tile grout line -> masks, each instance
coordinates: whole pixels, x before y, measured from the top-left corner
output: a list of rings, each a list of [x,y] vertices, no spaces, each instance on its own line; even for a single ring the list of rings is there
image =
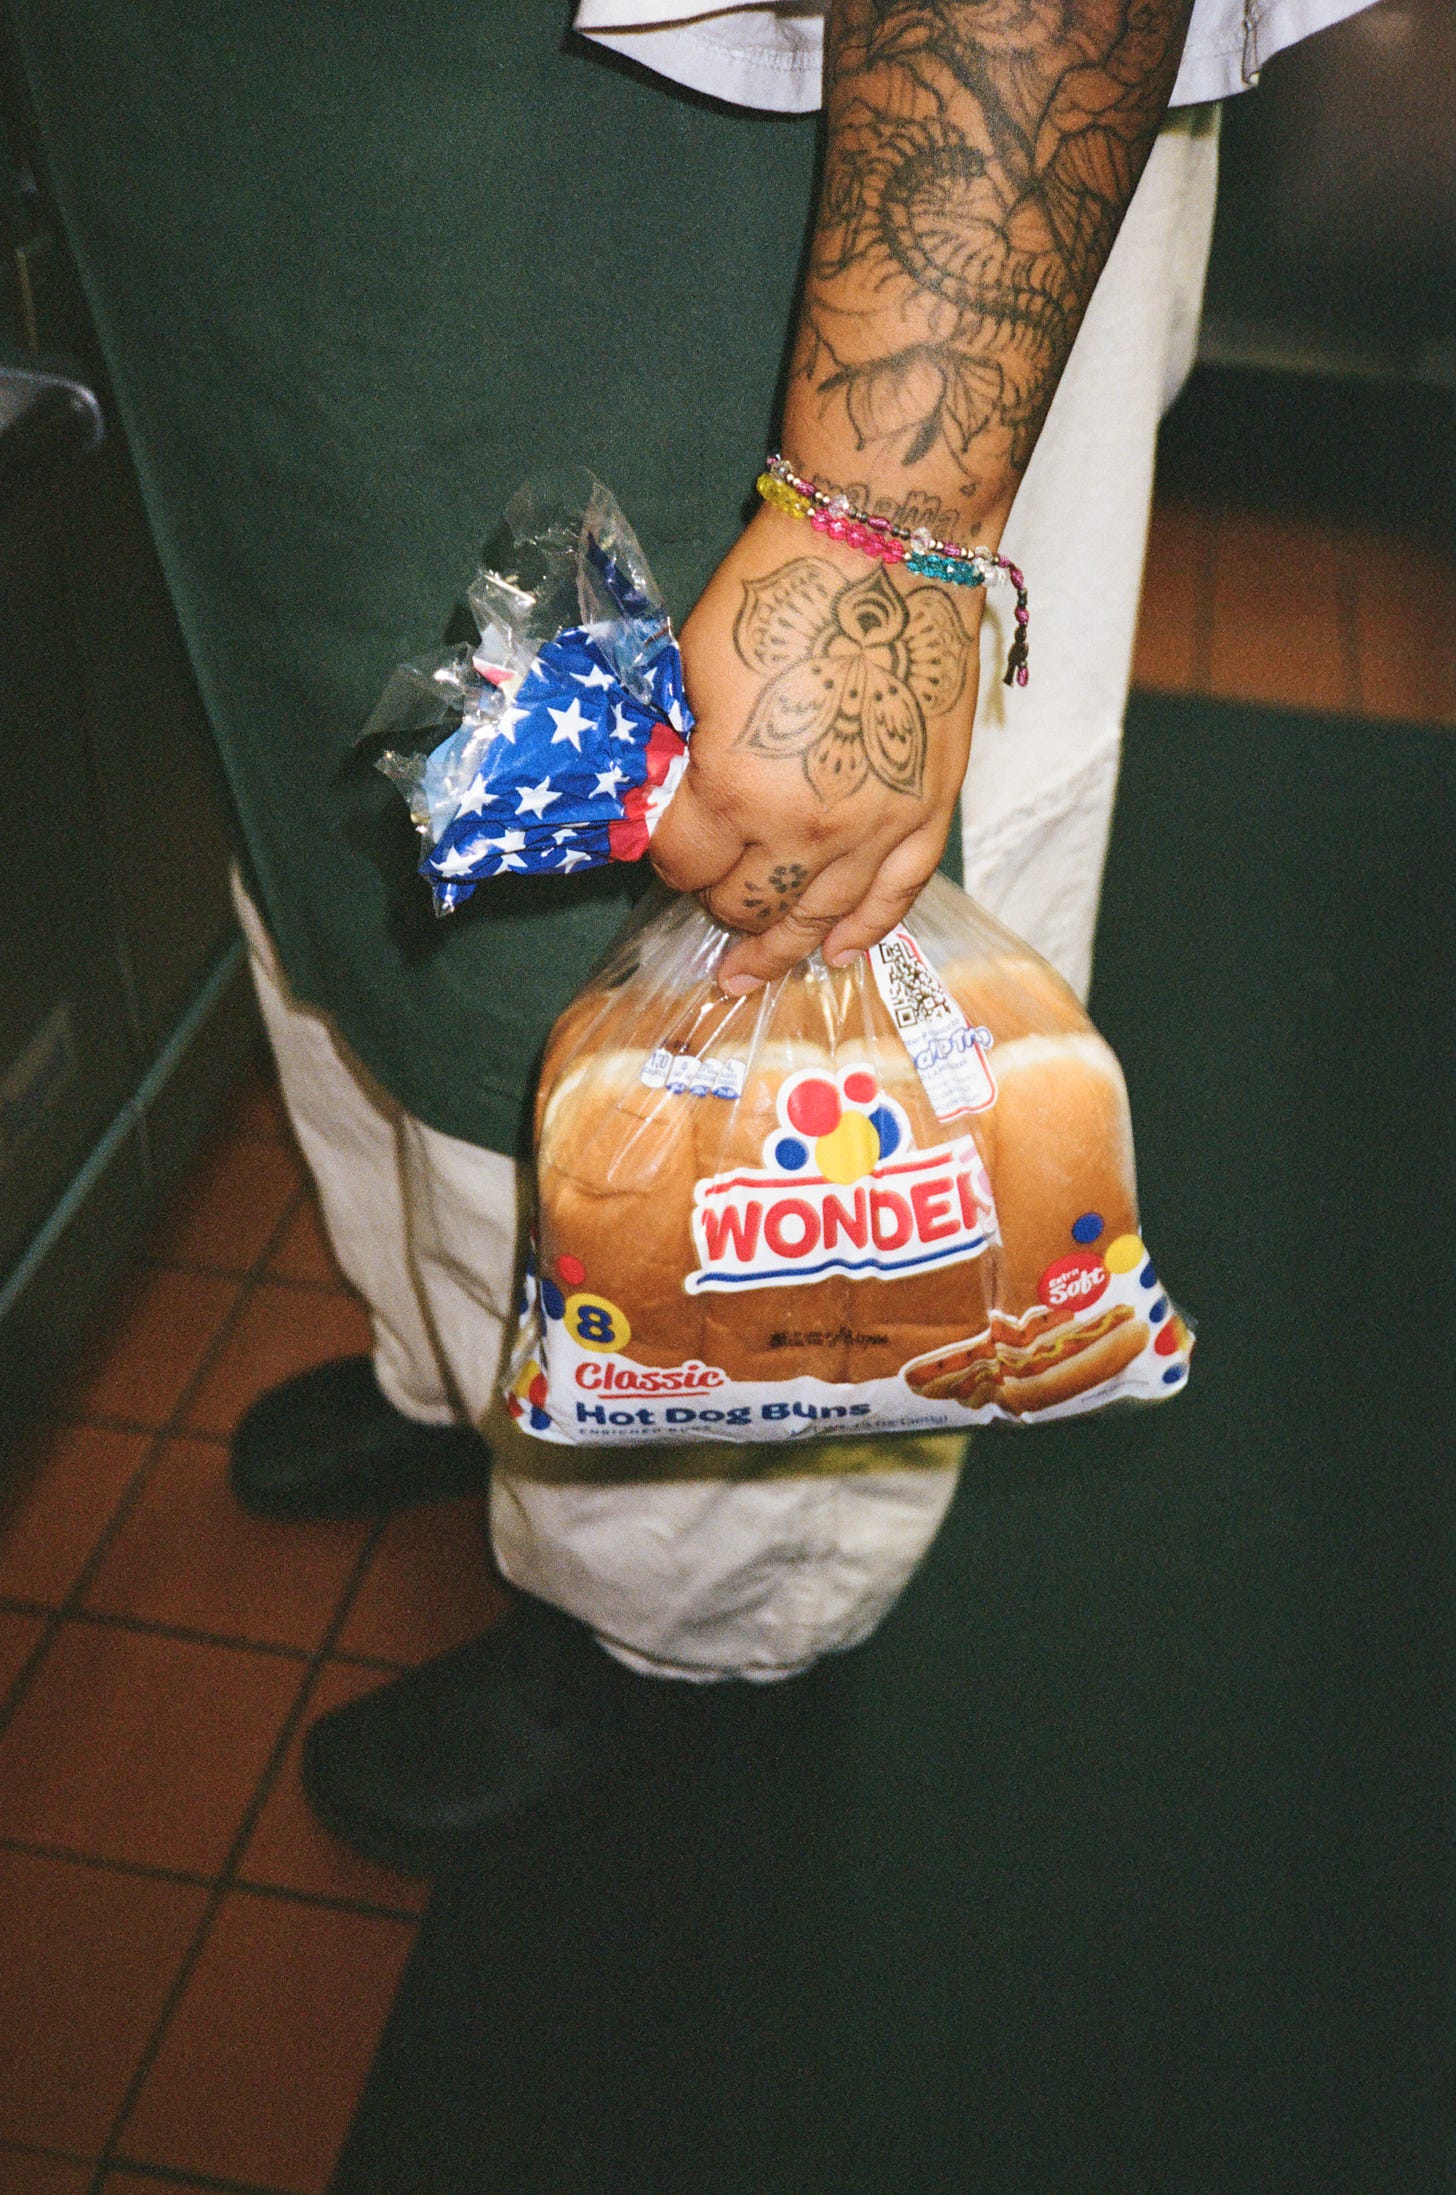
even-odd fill
[[[210,1891],[217,1887],[220,1877],[138,1861],[111,1858],[44,1841],[0,1836],[0,1852],[53,1860],[86,1868],[94,1873],[117,1874],[130,1878]],[[319,1907],[367,1918],[382,1918],[418,1925],[419,1912],[401,1906],[293,1887],[243,1875],[235,1877],[230,1887],[280,1903]]]
[[[118,2160],[114,2170],[125,2171],[130,2175],[154,2183],[159,2190],[168,2188],[199,2189],[206,2195],[297,2195],[297,2191],[283,2191],[264,2187],[256,2183],[220,2179],[204,2173],[183,2174],[170,2168],[153,2166],[122,2158]]]
[[[339,1635],[386,1524],[381,1519],[366,1538],[345,1581],[332,1620],[315,1650],[303,1658],[304,1676],[207,1900],[198,1924],[115,2115],[92,2174],[91,2190],[98,2195],[114,2162],[117,2140],[148,2076],[172,2016],[201,1955],[215,1919],[314,1688],[329,1647]],[[169,1440],[186,1432],[186,1415],[196,1395],[238,1325],[286,1231],[309,1194],[306,1176],[288,1201],[249,1272],[241,1280],[235,1300],[160,1428],[148,1428],[148,1447],[105,1526],[7,1696],[0,1717],[2,1735],[65,1621],[85,1616],[81,1603],[123,1526],[137,1506]],[[176,2184],[185,2176],[163,2171],[161,2181]],[[218,2188],[246,2189],[244,2183],[214,2182]]]
[[[206,2191],[209,2195],[249,2195],[296,2195],[296,2191],[279,2190],[252,2183],[221,2179],[205,2174],[186,2174],[169,2167],[154,2166],[121,2159],[115,2168],[153,2182],[160,2188],[183,2186]],[[62,2148],[6,2138],[0,2140],[0,2161],[12,2156],[73,2165],[84,2171],[91,2168],[91,2158]]]
[[[35,2143],[6,2136],[0,2139],[0,2158],[13,2154],[75,2164],[84,2168],[89,2168],[91,2160],[83,2155],[50,2145]]]
[[[158,2189],[181,2187],[186,2190],[196,2189],[206,2191],[206,2195],[297,2195],[297,2191],[278,2190],[255,2183],[221,2178],[205,2173],[187,2173],[171,2168],[119,2157],[112,2169],[155,2183]]]
[[[297,2191],[284,2191],[268,2188],[255,2183],[221,2179],[205,2173],[184,2174],[171,2168],[155,2166],[120,2157],[113,2169],[153,2182],[160,2189],[181,2187],[186,2190],[196,2189],[205,2191],[205,2195],[297,2195]]]
[[[236,1875],[230,1887],[239,1893],[266,1898],[278,1903],[315,1907],[368,1919],[382,1918],[418,1929],[422,1915],[418,1909],[342,1897],[328,1893],[298,1890],[290,1886],[257,1880],[245,1875]]]
[[[135,1635],[166,1639],[182,1643],[206,1645],[236,1651],[254,1652],[304,1663],[308,1662],[313,1648],[242,1635],[207,1631],[200,1628],[169,1623],[161,1619],[139,1617],[123,1612],[83,1607],[72,1611],[66,1621],[100,1629],[111,1629]],[[49,1617],[51,1609],[8,1603],[0,1598],[0,1612]]]
[[[164,2186],[193,2185],[225,2195],[281,2195],[264,2186],[122,2156],[118,2146],[226,1896],[234,1889],[279,1902],[313,1906],[418,1927],[419,1913],[250,1881],[239,1874],[242,1858],[350,1614],[389,1519],[378,1518],[357,1554],[337,1598],[332,1620],[311,1651],[157,1625],[86,1609],[83,1599],[150,1483],[168,1441],[189,1436],[186,1414],[261,1284],[271,1281],[303,1293],[340,1294],[348,1291],[270,1273],[268,1265],[310,1193],[306,1172],[247,1274],[177,1264],[169,1269],[236,1281],[238,1294],[160,1427],[92,1413],[53,1412],[53,1422],[89,1425],[144,1436],[143,1453],[67,1592],[55,1607],[20,1602],[16,1612],[39,1615],[44,1625],[35,1645],[0,1700],[0,1736],[28,1693],[62,1626],[71,1621],[271,1653],[301,1663],[304,1675],[215,1880],[109,1860],[0,1839],[0,1850],[44,1850],[60,1860],[107,1872],[146,1876],[210,1890],[205,1907],[97,2159],[74,2158],[82,2167],[91,2166],[90,2195],[99,2195],[109,2171],[126,2169]],[[340,1657],[389,1675],[402,1666],[370,1657]],[[20,2146],[33,2154],[71,2157],[70,2153]],[[139,1263],[157,1270],[168,1263],[141,1255]],[[195,1437],[226,1445],[218,1435]]]
[[[73,1611],[66,1620],[72,1623],[119,1630],[129,1634],[161,1638],[240,1651],[257,1652],[306,1664],[314,1657],[315,1647],[264,1639],[249,1635],[214,1632],[114,1611],[84,1607]],[[347,1651],[329,1657],[338,1665],[355,1666],[388,1676],[403,1674],[416,1664],[390,1657]],[[47,1622],[59,1611],[49,1604],[0,1596],[0,1615],[12,1615]]]

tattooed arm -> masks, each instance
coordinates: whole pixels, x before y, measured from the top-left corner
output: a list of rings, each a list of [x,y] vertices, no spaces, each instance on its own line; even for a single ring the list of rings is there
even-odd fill
[[[784,446],[795,464],[877,512],[948,538],[995,546],[1096,281],[1167,106],[1192,0],[834,0],[828,25],[826,159],[785,407]],[[723,987],[738,990],[780,973],[820,943],[835,960],[871,944],[899,919],[937,864],[965,772],[975,698],[979,595],[882,566],[765,508],[715,574],[681,636],[698,724],[688,774],[653,841],[656,866],[733,926],[756,932],[724,957]]]

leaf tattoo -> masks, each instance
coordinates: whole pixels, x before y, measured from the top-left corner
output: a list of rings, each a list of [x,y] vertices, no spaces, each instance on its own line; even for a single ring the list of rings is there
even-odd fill
[[[798,758],[819,801],[830,804],[855,794],[871,775],[893,791],[918,797],[923,786],[928,721],[953,708],[964,688],[970,644],[949,595],[928,582],[900,592],[882,566],[864,579],[846,581],[834,567],[802,557],[746,585],[734,632],[736,651],[747,666],[768,678],[737,743],[776,759]]]

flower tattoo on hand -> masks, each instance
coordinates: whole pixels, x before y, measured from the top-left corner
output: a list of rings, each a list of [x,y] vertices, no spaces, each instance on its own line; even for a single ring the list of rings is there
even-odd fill
[[[796,862],[778,864],[770,873],[766,882],[745,882],[742,898],[743,909],[757,927],[766,927],[786,913],[801,895],[809,876],[807,866]]]
[[[735,647],[744,664],[768,678],[737,743],[776,759],[799,758],[809,785],[825,805],[848,798],[872,776],[893,791],[917,797],[923,788],[928,720],[949,712],[964,691],[970,643],[949,594],[928,582],[900,591],[882,567],[863,579],[846,581],[838,569],[806,556],[746,585],[734,632]]]

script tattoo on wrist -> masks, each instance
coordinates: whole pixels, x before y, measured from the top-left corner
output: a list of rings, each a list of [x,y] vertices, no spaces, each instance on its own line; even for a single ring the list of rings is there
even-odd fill
[[[901,493],[887,493],[880,487],[865,481],[844,482],[816,475],[817,484],[829,494],[841,494],[852,507],[887,519],[908,532],[922,527],[934,536],[948,538],[956,536],[961,529],[961,512],[932,491],[917,488]]]
[[[813,557],[803,557],[744,585],[744,598],[734,625],[734,648],[746,666],[766,679],[737,743],[774,759],[797,759],[817,798],[826,805],[851,796],[872,777],[894,792],[918,798],[924,786],[928,722],[954,708],[965,688],[972,645],[950,593],[926,581],[901,587],[882,565],[861,579]]]
[[[830,142],[794,369],[826,422],[849,423],[857,448],[873,453],[882,489],[886,468],[950,458],[968,497],[985,478],[1023,471],[1070,347],[1165,109],[1192,0],[839,0],[830,63]]]

